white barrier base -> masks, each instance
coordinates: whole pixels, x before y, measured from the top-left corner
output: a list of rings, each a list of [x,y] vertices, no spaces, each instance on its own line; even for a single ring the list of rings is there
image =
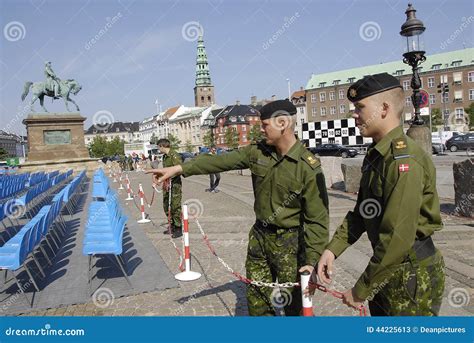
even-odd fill
[[[124,189],[122,185],[121,184],[119,188],[117,189],[122,190]]]
[[[152,221],[148,219],[141,219],[137,221],[137,222],[141,224],[144,223],[148,223]]]
[[[186,272],[182,272],[175,275],[175,279],[179,280],[180,281],[191,281],[199,279],[201,276],[201,274],[197,272],[189,271],[184,271]]]
[[[124,200],[128,201],[133,200],[133,197],[128,197]]]

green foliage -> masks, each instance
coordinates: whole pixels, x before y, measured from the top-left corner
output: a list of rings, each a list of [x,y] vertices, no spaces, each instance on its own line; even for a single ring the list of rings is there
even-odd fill
[[[157,143],[159,139],[160,138],[156,137],[155,133],[152,133],[152,135],[150,139],[150,144],[157,144]]]
[[[467,114],[468,118],[469,125],[469,129],[472,129],[474,126],[474,102],[471,102],[469,106],[470,107],[468,107],[464,109],[466,114]]]
[[[261,128],[260,124],[256,124],[251,127],[248,137],[248,139],[251,143],[255,143],[262,139],[263,137],[263,136],[260,130]]]
[[[9,153],[3,148],[0,148],[0,160],[4,160],[9,157]]]
[[[236,129],[232,127],[228,127],[226,130],[224,140],[227,147],[231,149],[235,149],[238,148],[239,144],[239,135]]]
[[[215,146],[214,137],[212,130],[211,128],[203,137],[203,142],[204,146],[208,147],[212,147]]]
[[[185,144],[185,152],[190,152],[190,153],[194,152],[194,147],[191,142],[190,140],[187,140]]]
[[[103,136],[96,136],[93,140],[89,145],[89,150],[91,157],[97,158],[101,158],[107,156],[112,156],[116,154],[120,155],[124,155],[124,142],[120,138],[116,137],[111,141],[107,141],[107,139]]]
[[[172,134],[169,134],[168,137],[169,142],[170,140],[171,149],[177,151],[178,151],[179,148],[181,144],[181,140],[177,137]]]

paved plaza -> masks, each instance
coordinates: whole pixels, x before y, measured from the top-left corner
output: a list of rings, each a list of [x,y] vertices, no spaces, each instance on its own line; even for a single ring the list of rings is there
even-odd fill
[[[178,283],[180,287],[122,297],[114,297],[105,304],[96,301],[59,308],[24,313],[24,315],[81,316],[89,315],[96,316],[244,316],[248,315],[245,293],[246,285],[237,279],[213,256],[204,242],[195,221],[190,220],[190,238],[193,270],[201,273],[202,277],[196,281]],[[199,221],[217,254],[235,271],[245,275],[245,260],[249,229],[254,221],[252,179],[245,173],[230,172],[222,174],[219,194],[205,192],[209,182],[209,176],[194,176],[183,180],[183,200],[187,201],[192,212],[200,214]],[[444,301],[441,310],[441,315],[451,316],[474,315],[472,306],[473,284],[472,230],[473,220],[452,215],[455,209],[452,173],[452,162],[466,157],[450,155],[434,157],[438,175],[437,180],[445,229],[434,234],[434,241],[444,255],[447,275]],[[151,177],[141,172],[129,172],[131,186],[137,190],[139,183],[143,184],[147,200],[154,203],[145,209],[153,222],[139,226],[146,234],[173,274],[178,272],[179,258],[170,238],[162,233],[166,226],[166,218],[163,212],[161,194],[156,192],[154,198],[151,185]],[[334,281],[330,288],[341,291],[351,287],[365,268],[371,254],[371,249],[367,236],[363,235],[359,241],[337,260]],[[348,308],[337,298],[317,290],[313,298],[315,316],[358,316],[358,312]],[[329,189],[331,236],[342,221],[346,213],[354,207],[356,195]],[[140,219],[139,200],[125,202],[126,192],[121,189],[120,194],[122,205],[133,209],[136,218],[130,217],[129,221]],[[174,239],[175,244],[181,249],[181,239]],[[114,188],[118,188],[118,183],[111,183]]]

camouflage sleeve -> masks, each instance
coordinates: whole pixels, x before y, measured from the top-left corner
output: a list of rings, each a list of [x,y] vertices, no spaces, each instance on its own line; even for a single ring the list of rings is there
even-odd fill
[[[249,168],[249,161],[250,151],[256,146],[252,145],[247,146],[231,152],[219,155],[201,155],[190,161],[182,164],[183,176],[186,177],[193,175],[216,173],[237,169],[245,169]]]
[[[424,168],[411,157],[395,160],[386,167],[385,178],[382,189],[383,212],[379,228],[379,240],[367,267],[355,285],[355,294],[362,299],[367,299],[379,285],[387,283],[394,270],[404,259],[413,245],[415,240],[420,209],[422,204],[424,182]]]
[[[311,174],[308,179],[303,188],[302,194],[304,207],[304,233],[306,257],[306,264],[314,266],[318,261],[328,241],[329,235],[329,221],[328,198],[325,182],[325,177],[319,165],[315,170],[311,170]]]
[[[339,226],[329,244],[326,248],[335,254],[336,257],[340,256],[348,247],[356,242],[365,231],[363,219],[359,212],[359,206],[361,202],[361,192],[359,192],[358,198],[355,206],[354,211],[349,211],[345,217],[342,224]]]

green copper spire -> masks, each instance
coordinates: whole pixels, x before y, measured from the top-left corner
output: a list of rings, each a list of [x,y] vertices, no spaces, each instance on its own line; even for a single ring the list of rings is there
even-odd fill
[[[196,69],[196,75],[195,86],[212,86],[210,75],[207,57],[204,44],[203,37],[199,35],[198,42],[197,50]]]

